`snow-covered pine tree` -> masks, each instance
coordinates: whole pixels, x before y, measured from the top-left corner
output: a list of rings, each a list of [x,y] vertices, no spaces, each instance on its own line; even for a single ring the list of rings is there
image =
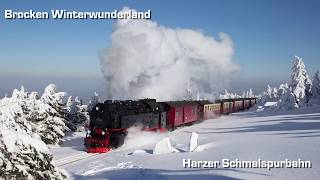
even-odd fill
[[[68,120],[70,123],[69,128],[70,128],[74,131],[84,131],[85,129],[85,125],[88,121],[89,119],[88,106],[83,104],[82,105],[82,100],[80,100],[77,96],[73,101],[72,96],[69,96],[66,107],[68,115],[67,116]]]
[[[33,127],[33,131],[37,132],[39,127],[38,124],[41,121],[47,116],[43,108],[42,109],[43,104],[40,100],[37,92],[32,92],[28,95],[27,99],[25,99],[23,104],[25,104],[24,113],[23,111],[24,117],[27,121],[31,122]]]
[[[224,93],[219,95],[219,99],[226,99],[230,98],[230,94],[225,88]]]
[[[272,89],[270,85],[267,85],[267,90],[266,88],[265,95],[270,99],[272,99]]]
[[[92,109],[93,108],[97,105],[96,104],[100,102],[99,94],[96,92],[94,92],[94,96],[92,96],[90,101],[89,102],[88,109],[89,113]]]
[[[280,109],[287,110],[291,110],[299,107],[296,101],[295,96],[292,92],[292,90],[289,90],[287,91],[283,94],[281,98],[278,102],[277,107]]]
[[[56,116],[47,116],[43,121],[39,123],[39,134],[44,142],[47,144],[58,144],[60,141],[64,136],[65,135],[64,132],[68,130],[67,126],[66,126],[63,118]]]
[[[199,101],[201,100],[199,89],[196,94],[196,100]]]
[[[41,100],[46,104],[50,105],[53,109],[55,109],[59,116],[60,115],[62,117],[64,116],[65,110],[65,105],[63,102],[63,100],[66,94],[65,92],[57,92],[57,90],[56,85],[52,84],[49,84],[45,89],[43,95],[41,96]]]
[[[297,104],[301,104],[301,106],[303,102],[304,97],[307,103],[311,95],[311,91],[312,85],[308,75],[303,61],[301,57],[295,56],[294,59],[294,63],[292,68],[291,81],[290,87],[292,88],[292,93],[294,94]],[[305,96],[306,96],[307,96],[306,99]]]
[[[229,93],[228,90],[225,89],[222,95],[221,93],[218,97],[218,99],[224,99],[237,98],[246,97],[246,95],[245,91],[243,91],[244,95],[245,96],[241,96],[236,93]]]
[[[50,144],[59,142],[57,141],[64,136],[65,126],[63,122],[65,120],[61,118],[56,111],[51,105],[54,103],[46,101],[46,103],[39,99],[37,92],[27,93],[23,87],[19,90],[15,89],[13,92],[11,99],[12,102],[16,102],[21,108],[21,111],[17,111],[20,118],[16,118],[16,123],[21,123],[21,125],[25,125],[27,121],[33,127],[31,128],[33,132],[37,132],[45,142]],[[51,133],[49,129],[54,129]],[[47,134],[55,134],[50,136]],[[53,140],[47,140],[50,139],[55,139]],[[28,128],[23,128],[26,129]]]
[[[24,109],[23,106],[29,107],[32,106],[31,100],[36,99],[36,93],[31,93],[28,95],[22,87],[21,90],[14,90],[12,97],[8,98],[7,97],[0,100],[0,126],[1,124],[0,133],[0,179],[64,179],[67,177],[52,164],[52,155],[45,144],[35,132],[33,122],[25,119],[30,117],[32,108]]]
[[[279,100],[278,99],[278,92],[277,88],[273,88],[272,93],[272,99],[275,101]]]
[[[305,90],[305,95],[304,100],[303,98],[305,104],[308,105],[309,101],[312,97],[312,82],[309,77],[307,73],[306,72],[305,87],[306,87]]]
[[[191,87],[188,87],[186,90],[185,94],[183,98],[185,100],[194,100],[195,98],[192,90]]]
[[[246,91],[246,96],[244,97],[249,98],[249,91]]]
[[[279,88],[278,89],[278,95],[281,100],[281,96],[286,93],[289,89],[289,87],[287,83],[283,83],[285,84],[280,84]]]
[[[69,130],[65,123],[66,119],[64,118],[66,117],[65,106],[63,103],[63,99],[65,95],[65,93],[61,92],[56,92],[56,86],[53,84],[49,84],[45,89],[43,95],[41,96],[41,100],[43,103],[40,108],[41,108],[44,115],[45,115],[43,119],[43,120],[38,122],[39,128],[38,127],[39,134],[44,142],[47,144],[57,144],[64,135],[65,131]]]
[[[13,131],[12,135],[3,135],[0,129],[0,179],[26,179],[30,180],[47,179],[55,179],[57,180],[66,179],[66,175],[58,170],[52,163],[53,156],[49,151],[44,143],[38,139],[32,138],[26,134],[17,134]],[[6,139],[10,138],[10,141],[15,141],[12,143],[6,142],[2,139]],[[11,139],[14,135],[16,139]],[[11,136],[11,137],[3,137],[5,136]]]
[[[72,96],[69,96],[67,100],[66,107],[66,109],[68,113],[75,114],[77,111],[77,107],[75,102],[74,101]]]
[[[264,104],[265,103],[273,100],[272,97],[272,87],[271,89],[270,84],[269,86],[268,84],[266,89],[262,94],[262,95],[260,99],[260,103]]]
[[[22,85],[20,89],[21,90],[14,89],[12,95],[12,97],[16,99],[16,100],[20,99],[18,100],[24,100],[28,97],[28,93],[26,92],[24,87]]]
[[[249,98],[255,97],[254,93],[253,92],[252,88],[250,88],[249,91]]]
[[[241,97],[244,98],[245,98],[246,94],[245,91],[243,91]]]
[[[74,120],[77,113],[77,106],[76,106],[72,96],[69,96],[66,103],[66,113],[67,111],[66,119],[66,123],[65,123],[66,125],[70,130],[75,131],[76,129],[76,124],[74,124]]]
[[[77,110],[76,115],[74,120],[74,124],[76,124],[77,129],[75,130],[79,131],[83,131],[85,130],[84,127],[86,123],[89,119],[88,108],[88,106],[83,104],[81,100],[77,97],[75,99],[75,104],[77,108]]]
[[[313,78],[312,85],[312,94],[314,98],[316,98],[320,99],[320,72],[318,71],[317,71],[314,76]]]

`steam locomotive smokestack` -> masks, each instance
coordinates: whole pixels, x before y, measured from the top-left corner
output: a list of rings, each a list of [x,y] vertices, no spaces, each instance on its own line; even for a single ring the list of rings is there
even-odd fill
[[[232,58],[234,50],[232,41],[226,33],[219,33],[219,39],[217,40],[198,31],[187,29],[175,29],[166,27],[149,20],[123,19],[115,23],[111,39],[111,45],[103,54],[101,59],[102,71],[106,81],[107,97],[114,99],[124,99],[155,98],[158,100],[172,100],[181,99],[184,95],[189,85],[195,92],[199,91],[201,96],[210,99],[213,91],[219,91],[224,87],[230,76],[238,67],[232,62]],[[129,11],[127,7],[121,11]]]

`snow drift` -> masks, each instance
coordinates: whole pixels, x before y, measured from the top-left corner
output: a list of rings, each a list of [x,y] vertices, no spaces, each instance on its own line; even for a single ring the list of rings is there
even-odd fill
[[[195,91],[200,91],[202,97],[210,98],[213,92],[221,90],[228,80],[229,76],[238,68],[232,61],[232,57],[234,52],[232,41],[226,33],[220,33],[218,40],[201,32],[189,29],[176,29],[163,26],[149,20],[137,20],[125,19],[116,21],[111,38],[111,46],[106,50],[101,59],[102,69],[106,82],[107,97],[113,99],[118,99],[155,98],[161,100],[166,100],[181,99],[189,86]],[[128,11],[128,8],[124,8],[123,11]]]
[[[198,139],[199,135],[197,133],[193,132],[192,133],[190,137],[189,150],[191,152],[195,151],[198,146]]]
[[[170,138],[168,137],[167,137],[163,139],[156,144],[154,149],[153,152],[154,155],[163,154],[178,152],[179,152],[178,150],[174,148],[171,144]]]

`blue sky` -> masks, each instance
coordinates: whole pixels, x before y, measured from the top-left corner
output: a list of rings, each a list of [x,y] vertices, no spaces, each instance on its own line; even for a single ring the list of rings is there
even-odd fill
[[[279,82],[288,80],[294,54],[303,57],[311,76],[315,71],[320,69],[319,57],[320,53],[320,1],[314,0],[297,1],[293,0],[264,0],[259,1],[253,0],[212,0],[184,1],[180,0],[150,1],[100,1],[96,0],[88,1],[2,1],[0,3],[1,12],[0,27],[0,82],[2,86],[0,90],[0,96],[12,88],[23,84],[33,89],[42,89],[45,84],[52,81],[58,81],[64,90],[74,92],[82,87],[87,92],[102,88],[99,52],[109,46],[113,20],[4,20],[4,9],[10,9],[18,11],[27,11],[31,9],[35,11],[49,11],[53,9],[61,9],[83,11],[112,11],[126,6],[139,10],[152,10],[152,20],[172,28],[186,28],[202,30],[207,35],[216,37],[220,31],[229,34],[234,43],[235,49],[234,61],[242,67],[232,81],[229,88],[237,90],[249,86],[260,89],[267,83],[275,85]]]

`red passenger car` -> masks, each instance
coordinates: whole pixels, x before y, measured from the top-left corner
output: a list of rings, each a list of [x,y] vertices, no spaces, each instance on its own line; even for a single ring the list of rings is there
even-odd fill
[[[199,110],[198,103],[197,103],[193,101],[174,101],[170,102],[162,102],[166,108],[167,110],[167,120],[168,126],[170,129],[174,129],[174,128],[182,125],[187,124],[194,122],[198,120],[198,114]]]
[[[209,104],[206,104],[204,110],[204,119],[210,119],[215,118],[221,114],[221,103],[213,103]]]
[[[210,101],[206,100],[201,100],[199,101],[195,101],[199,104],[198,109],[198,113],[199,111],[198,116],[198,117],[200,121],[203,120],[208,119],[205,114],[207,109],[207,105],[212,104]]]
[[[234,104],[232,99],[220,99],[222,100],[218,100],[215,102],[221,103],[221,114],[228,114],[234,112]]]
[[[250,107],[251,102],[250,104],[251,101],[251,98],[245,98],[244,101],[244,109],[249,109]]]
[[[235,112],[239,111],[244,110],[244,102],[242,98],[238,98],[240,99],[234,99],[234,112]]]

